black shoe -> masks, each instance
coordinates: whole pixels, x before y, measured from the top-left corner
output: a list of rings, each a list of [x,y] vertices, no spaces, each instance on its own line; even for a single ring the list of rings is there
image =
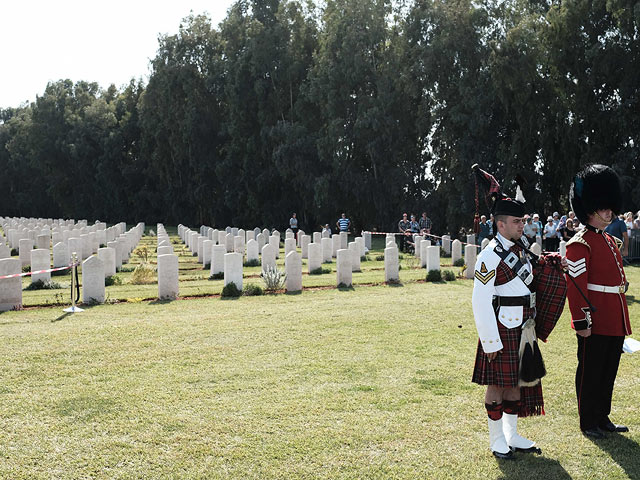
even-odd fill
[[[605,436],[604,432],[597,427],[592,427],[594,428],[587,429],[582,431],[583,434],[588,437],[592,439],[601,439],[605,438]]]
[[[534,446],[527,448],[511,447],[513,452],[528,453],[533,453],[539,455],[542,453],[540,448],[535,446]]]
[[[627,427],[623,425],[619,425],[615,424],[610,421],[607,422],[600,425],[599,426],[600,429],[609,432],[627,432],[629,431],[628,427]]]
[[[492,451],[493,455],[497,458],[502,460],[513,459],[514,457],[514,455],[512,451],[510,449],[506,454],[495,451]]]

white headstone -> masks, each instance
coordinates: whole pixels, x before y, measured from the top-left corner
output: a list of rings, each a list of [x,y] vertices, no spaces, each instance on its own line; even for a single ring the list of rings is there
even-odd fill
[[[255,261],[259,261],[259,251],[258,247],[259,245],[257,241],[253,239],[249,239],[246,245],[246,250],[247,262]],[[250,232],[253,233],[253,231]]]
[[[173,299],[177,298],[179,291],[179,264],[177,255],[169,254],[165,254],[157,256],[158,284],[158,299]]]
[[[310,273],[315,270],[322,267],[323,258],[322,253],[322,246],[318,243],[310,243],[308,251],[308,272]]]
[[[386,282],[395,282],[399,281],[399,256],[397,247],[387,247],[384,251],[385,279]]]
[[[287,292],[302,291],[302,268],[301,255],[294,250],[292,250],[286,255],[285,260],[286,284],[286,288]]]
[[[420,244],[420,264],[421,268],[425,268],[427,263],[428,247],[431,247],[430,243],[432,243],[428,240],[423,240]]]
[[[442,248],[444,249],[445,253],[450,254],[451,252],[451,240],[449,235],[443,235],[442,238]]]
[[[427,254],[426,267],[427,271],[436,270],[440,270],[440,248],[437,246],[428,246],[427,249]]]
[[[114,248],[108,247],[98,248],[98,258],[103,262],[104,266],[105,278],[110,277],[116,274],[116,252]]]
[[[351,257],[352,271],[355,272],[361,272],[361,261],[360,250],[357,243],[355,242],[349,242],[348,249],[351,253]]]
[[[50,252],[48,248],[38,249],[31,250],[30,260],[31,272],[49,269],[50,267]],[[47,272],[48,273],[31,274],[31,284],[38,281],[47,282],[51,281],[51,273]]]
[[[33,241],[27,238],[25,240],[24,238],[19,240],[19,257],[22,267],[29,265],[31,258],[31,254],[30,253],[33,247]]]
[[[339,233],[340,239],[340,249],[347,249],[348,247],[348,233],[346,232],[341,232]]]
[[[483,250],[490,242],[491,241],[487,238],[484,238],[481,243],[481,250]]]
[[[0,311],[6,311],[18,309],[22,308],[22,281],[21,277],[6,279],[0,279]],[[22,269],[20,260],[13,258],[0,259],[0,276],[19,274]]]
[[[43,234],[36,236],[36,248],[39,249],[45,249],[49,250],[50,246],[50,239],[49,235],[41,235]]]
[[[465,278],[469,279],[474,278],[475,270],[475,266],[477,255],[477,247],[475,246],[475,242],[469,242],[472,243],[465,246],[465,262],[466,266],[465,273]]]
[[[234,252],[234,235],[231,233],[227,233],[225,236],[225,242],[224,242],[226,249],[227,253],[231,253]]]
[[[352,255],[351,251],[347,249],[339,249],[336,256],[337,272],[337,286],[344,286],[348,287],[352,286],[352,265],[351,261]]]
[[[470,234],[466,236],[466,243],[468,244],[475,245],[475,234]]]
[[[105,298],[105,283],[104,264],[96,255],[92,255],[82,263],[82,298],[84,303],[92,302],[103,303]]]
[[[243,287],[243,256],[239,253],[228,253],[224,255],[224,284],[225,286],[233,282],[240,291]]]
[[[417,259],[421,260],[421,243],[424,241],[422,237],[415,235],[414,238],[414,246],[415,244],[414,250],[414,254]]]
[[[340,248],[341,244],[341,238],[340,234],[333,234],[331,238],[332,240],[332,257],[336,257],[337,256],[337,252]]]
[[[204,264],[204,242],[209,239],[201,235],[200,234],[197,238],[196,249],[195,253],[197,253],[198,262]]]
[[[11,250],[9,246],[2,244],[4,245],[0,245],[0,259],[10,258],[11,256]]]
[[[308,257],[308,249],[309,245],[311,242],[311,236],[309,235],[301,235],[300,238],[301,255],[303,259],[307,259]]]
[[[266,271],[268,267],[276,268],[276,257],[275,248],[270,244],[266,244],[262,249],[261,255],[261,259],[262,271]]]
[[[275,235],[271,235],[269,238],[269,243],[272,247],[274,250],[276,258],[279,258],[279,246],[280,238],[279,234]]]
[[[369,232],[364,232],[363,235],[365,246],[368,250],[371,250],[372,238],[372,234]]]
[[[322,237],[321,241],[323,260],[324,263],[331,263],[332,259],[333,245],[332,239],[330,238]]]
[[[212,246],[213,248],[214,242],[208,238],[202,242],[202,260],[203,268],[210,266],[211,260]]]
[[[213,245],[211,251],[211,260],[210,275],[212,275],[224,272],[224,256],[226,253],[226,249],[225,245]]]
[[[285,241],[285,254],[284,252],[285,258],[286,258],[289,253],[293,251],[296,251],[296,241],[292,234],[291,238],[286,238]]]
[[[268,237],[266,236],[261,232],[256,236],[256,238],[258,245],[258,251],[260,252],[264,246],[267,241],[268,241]]]
[[[357,237],[356,236],[355,241],[358,245],[360,251],[360,255],[361,257],[365,256],[366,252],[366,248],[365,241],[364,237]]]
[[[122,256],[121,251],[122,247],[120,243],[115,240],[111,242],[107,242],[108,248],[112,248],[115,252],[116,271],[120,271],[122,267]],[[69,246],[69,250],[70,254],[72,253],[71,246]],[[69,245],[71,241],[71,239],[70,238]]]
[[[157,256],[169,254],[173,254],[174,252],[172,247],[170,246],[159,246],[157,250]]]
[[[322,235],[321,232],[313,232],[313,243],[321,244]]]
[[[458,240],[457,239],[452,242],[451,251],[451,255],[452,263],[455,264],[455,262],[461,258],[462,258],[462,243]]]

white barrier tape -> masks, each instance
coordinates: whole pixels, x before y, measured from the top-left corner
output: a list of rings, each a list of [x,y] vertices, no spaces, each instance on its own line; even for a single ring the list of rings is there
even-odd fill
[[[361,233],[367,233],[375,235],[405,235],[405,233],[399,232],[378,232],[364,231]],[[431,237],[439,239],[443,239],[444,237],[433,234],[422,234],[413,232],[415,233],[411,233],[411,236],[416,235],[421,236],[426,235],[427,237]],[[461,244],[474,246],[480,248],[481,248],[481,245],[478,245],[461,241],[460,242]],[[451,238],[450,241],[454,241]]]
[[[36,271],[28,272],[23,273],[0,276],[0,280],[3,279],[7,279],[20,277],[29,276],[36,274],[48,273],[51,272],[64,270],[72,268],[73,266],[77,266],[78,264],[73,265],[68,266],[55,268]]]

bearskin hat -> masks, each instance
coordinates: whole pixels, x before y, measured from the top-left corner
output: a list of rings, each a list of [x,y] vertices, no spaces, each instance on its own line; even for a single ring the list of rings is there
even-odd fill
[[[571,185],[569,193],[569,199],[571,207],[582,224],[587,224],[589,215],[599,209],[611,209],[615,215],[620,213],[622,206],[622,195],[621,182],[617,173],[610,167],[600,164],[588,164],[583,167],[575,176]]]

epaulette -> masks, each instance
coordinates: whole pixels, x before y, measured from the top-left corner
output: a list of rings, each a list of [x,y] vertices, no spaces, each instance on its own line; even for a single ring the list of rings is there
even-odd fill
[[[586,246],[586,247],[590,249],[590,245],[588,243],[584,238],[584,234],[588,231],[587,230],[586,228],[580,229],[582,230],[577,231],[575,235],[568,241],[566,246],[568,247],[570,245],[574,243],[579,243]]]

